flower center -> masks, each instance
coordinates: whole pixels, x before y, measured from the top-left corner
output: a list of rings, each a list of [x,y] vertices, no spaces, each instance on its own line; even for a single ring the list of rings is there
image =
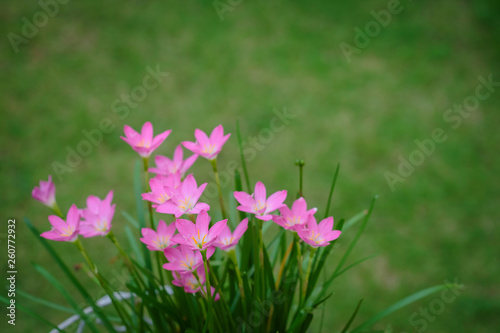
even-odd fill
[[[168,246],[169,242],[169,238],[164,236],[160,236],[160,237],[157,236],[153,243],[157,248],[162,250]]]
[[[198,229],[198,239],[195,238],[195,236],[192,236],[193,241],[194,241],[196,246],[200,249],[204,248],[202,247],[208,242],[205,239],[207,235],[205,234],[201,239],[200,236],[200,232]]]
[[[231,238],[226,238],[223,240],[223,244],[227,246],[228,245],[232,244],[234,240],[234,237],[229,237]]]
[[[108,228],[108,225],[106,220],[98,220],[95,226],[95,229],[100,232],[106,232]]]
[[[203,148],[202,153],[210,154],[214,153],[216,149],[215,145],[211,144],[207,144],[209,145],[204,145]]]
[[[184,211],[188,211],[192,209],[193,208],[193,204],[190,199],[192,198],[188,197],[185,197],[184,199],[180,200],[179,208]]]
[[[258,200],[253,204],[253,209],[257,212],[259,212],[264,209],[268,207],[268,204],[266,202],[262,203]]]
[[[317,244],[319,244],[323,242],[324,240],[323,238],[317,239],[322,235],[319,233],[315,233],[314,230],[311,230],[311,234],[310,235],[309,240],[313,241]]]
[[[74,227],[70,226],[66,226],[68,227],[63,228],[63,233],[61,233],[61,236],[65,237],[69,237],[73,234],[74,230]]]
[[[286,225],[290,227],[290,226],[294,226],[300,224],[300,216],[293,216],[293,218],[289,217],[288,217],[285,219],[289,222],[286,222]]]
[[[144,141],[144,139],[141,139],[136,145],[136,147],[140,147],[149,148],[150,146],[150,145],[148,142],[147,145]]]
[[[194,269],[192,267],[194,263],[194,257],[189,258],[187,254],[185,260],[182,260],[180,264],[180,266],[182,266],[189,270],[190,270]]]
[[[162,193],[161,195],[157,197],[157,200],[160,204],[165,202],[169,200],[170,198],[170,196],[166,193]]]

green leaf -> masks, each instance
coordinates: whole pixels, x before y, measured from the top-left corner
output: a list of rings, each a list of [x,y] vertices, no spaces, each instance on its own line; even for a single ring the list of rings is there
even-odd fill
[[[329,245],[316,253],[313,264],[313,268],[310,275],[307,289],[306,293],[306,297],[308,297],[317,283],[319,279],[321,272],[327,272],[323,270],[323,269],[328,257],[336,243],[339,239],[336,239]],[[338,223],[335,224],[335,230],[340,230],[342,232],[345,220],[341,219]]]
[[[140,230],[140,226],[138,221],[135,219],[129,214],[126,211],[122,210],[121,213],[126,219],[129,223],[137,229]]]
[[[243,151],[242,141],[239,124],[238,119],[236,122],[236,129],[238,141],[238,144],[241,158],[243,171],[244,173],[246,183],[248,192],[251,192],[251,190],[249,178],[245,159]]]
[[[132,231],[129,226],[125,226],[125,229],[126,235],[128,239],[133,252],[139,263],[139,265],[144,266],[144,259],[141,255],[139,245],[137,241],[137,238]]]
[[[435,286],[422,290],[407,297],[399,301],[385,309],[376,315],[372,317],[367,320],[362,324],[351,331],[350,333],[356,333],[370,328],[374,324],[383,318],[402,308],[415,302],[423,298],[432,294],[440,291],[446,288],[454,287],[456,285],[450,284],[444,284]]]
[[[77,303],[74,299],[69,293],[60,283],[56,278],[41,266],[35,263],[33,263],[34,268],[52,284],[56,290],[58,290],[61,294],[75,310],[77,313],[85,322],[92,331],[96,333],[99,333],[99,331],[90,318],[84,313],[82,309]]]
[[[328,217],[331,201],[336,183],[340,167],[340,163],[338,163],[335,171],[331,186],[325,211],[324,219]]]
[[[349,229],[356,223],[362,219],[367,213],[368,211],[366,210],[364,210],[360,212],[346,221],[343,228],[343,231],[345,231]]]
[[[43,317],[19,304],[16,304],[16,308],[17,308],[36,319],[39,321],[46,323],[46,324],[60,332],[61,332],[65,333],[61,330],[54,324],[50,322]],[[3,302],[8,305],[10,304],[10,300],[2,296],[0,296],[0,301]]]
[[[350,269],[360,264],[365,261],[375,257],[379,255],[378,254],[374,254],[363,258],[355,262],[339,272],[332,275],[323,285],[324,290],[326,291],[335,278],[336,278]]]
[[[145,220],[144,205],[142,198],[142,183],[141,179],[142,175],[141,161],[139,160],[135,163],[134,176],[134,189],[136,202],[136,206],[139,225],[140,229],[144,228],[146,224]],[[147,268],[151,271],[152,269],[152,265],[149,251],[144,243],[142,244],[143,254],[145,264]]]
[[[38,303],[50,308],[64,312],[72,314],[77,314],[75,313],[77,312],[70,308],[39,298],[32,295],[21,290],[17,290],[16,293],[36,303]]]
[[[361,299],[358,304],[354,311],[349,320],[346,324],[344,328],[341,332],[342,333],[346,333],[348,330],[350,326],[354,320],[358,312],[363,301],[363,299]]]
[[[90,295],[77,279],[71,271],[48,242],[45,238],[39,236],[40,232],[34,227],[28,218],[23,219],[30,230],[41,243],[56,262],[64,273],[92,308],[98,317],[102,320],[103,324],[109,332],[115,332],[113,326],[109,320],[99,307],[95,303],[94,299]]]
[[[342,267],[362,234],[365,228],[373,210],[375,202],[378,197],[379,196],[375,196],[372,200],[370,207],[355,237],[351,242],[349,246],[334,272],[335,275]]]

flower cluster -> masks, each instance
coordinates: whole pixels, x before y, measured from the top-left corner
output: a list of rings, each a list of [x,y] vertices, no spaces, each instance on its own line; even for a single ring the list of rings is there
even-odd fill
[[[188,293],[200,293],[206,298],[208,288],[214,300],[220,299],[216,289],[210,285],[208,273],[210,269],[209,260],[217,248],[229,252],[235,257],[234,250],[248,228],[249,219],[255,218],[262,221],[273,221],[278,225],[297,234],[300,239],[314,248],[328,245],[333,240],[339,237],[340,231],[333,230],[333,217],[326,218],[318,224],[314,216],[316,208],[308,209],[306,201],[303,197],[298,198],[290,208],[284,203],[287,196],[287,190],[278,191],[268,196],[265,185],[261,182],[257,182],[252,194],[240,191],[233,192],[234,197],[239,204],[238,210],[248,215],[231,231],[226,218],[211,224],[210,205],[199,201],[208,183],[198,184],[193,174],[188,174],[188,170],[200,156],[210,161],[216,170],[216,158],[231,134],[224,135],[223,125],[217,126],[209,136],[197,128],[194,134],[196,142],[185,141],[176,148],[172,159],[161,155],[153,157],[157,167],[147,168],[148,161],[152,153],[161,145],[171,132],[170,129],[154,137],[152,124],[148,122],[143,125],[140,134],[128,126],[124,127],[125,137],[121,137],[145,160],[145,171],[147,176],[151,173],[156,175],[148,181],[148,189],[141,197],[158,213],[171,215],[173,221],[169,224],[162,220],[155,224],[152,215],[150,228],[142,228],[140,241],[145,244],[150,251],[162,251],[167,261],[161,265],[166,270],[172,272],[173,278],[172,284],[183,288]],[[40,235],[50,240],[74,242],[81,234],[84,238],[109,235],[116,206],[112,202],[114,192],[110,191],[104,199],[93,196],[88,196],[85,208],[79,209],[73,204],[67,214],[66,221],[55,215],[49,216],[49,221],[53,229]],[[51,208],[57,207],[55,199],[55,188],[50,176],[48,182],[41,181],[39,186],[33,190],[33,197]],[[194,154],[184,160],[183,146]],[[224,216],[221,197],[221,209]],[[279,215],[272,214],[279,210]]]
[[[83,209],[78,209],[74,203],[69,210],[65,220],[60,215],[50,215],[48,219],[52,227],[50,231],[42,233],[41,236],[48,239],[56,241],[63,241],[72,242],[76,241],[79,235],[84,237],[105,236],[111,231],[111,224],[115,210],[115,205],[111,203],[113,197],[113,193],[111,190],[103,200],[97,197],[92,195],[87,198],[87,206]],[[44,189],[51,192],[53,197],[52,205],[46,205],[54,208],[55,212],[59,212],[53,207],[57,207],[55,199],[55,187],[49,175],[49,185]],[[47,192],[40,191],[36,195],[47,196]],[[41,181],[40,189],[43,189]]]

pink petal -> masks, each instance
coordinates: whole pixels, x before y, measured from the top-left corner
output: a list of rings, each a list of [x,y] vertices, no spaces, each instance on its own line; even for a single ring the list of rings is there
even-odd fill
[[[153,137],[153,127],[151,123],[152,122],[147,122],[142,126],[141,133],[142,139],[144,140],[144,144],[149,145],[153,144],[152,143]]]
[[[167,223],[166,225],[165,221],[161,220],[158,222],[157,231],[158,235],[162,235],[166,233],[165,232],[167,228]]]
[[[241,205],[237,207],[237,211],[238,210],[249,213],[255,213],[255,211],[252,207],[248,206],[245,206]]]
[[[229,238],[232,237],[232,234],[230,229],[229,226],[228,227],[226,223],[226,225],[221,231],[218,236],[219,239]],[[224,245],[223,243],[222,245]]]
[[[196,129],[194,133],[194,135],[196,139],[198,144],[203,147],[204,146],[210,144],[210,142],[206,134],[202,131],[198,129]]]
[[[283,202],[285,201],[287,195],[287,191],[286,190],[282,190],[275,193],[270,196],[267,200],[268,208],[267,206],[266,212],[268,213],[273,211],[284,206]]]
[[[172,222],[171,224],[167,226],[164,232],[164,235],[171,238],[174,234],[176,230],[176,226],[175,222]]]
[[[198,157],[198,155],[194,154],[185,160],[181,169],[181,173],[184,174],[193,164],[197,159]]]
[[[266,202],[266,189],[263,183],[259,181],[260,182],[257,182],[255,186],[254,195],[255,201],[258,201],[263,204],[264,203]]]
[[[294,213],[295,214],[301,214],[307,210],[307,204],[304,198],[302,197],[301,197],[298,199],[293,203],[292,210]]]
[[[172,214],[176,214],[179,210],[178,206],[172,202],[170,201],[168,201],[160,205],[156,208],[156,211],[159,213]]]
[[[208,204],[204,203],[197,203],[193,209],[191,209],[191,213],[193,214],[197,214],[202,211],[208,211],[210,210],[210,206]]]
[[[176,165],[181,165],[183,161],[183,150],[181,145],[178,145],[175,150],[174,152],[173,159],[173,163],[178,164]]]
[[[194,202],[198,201],[201,196],[203,193],[207,185],[207,183],[203,183],[205,184],[201,184],[199,188],[198,187],[192,195],[192,198]]]
[[[336,239],[341,235],[341,231],[337,230],[333,230],[324,235],[324,237],[325,241],[329,242]]]
[[[184,141],[182,142],[181,142],[184,147],[189,150],[196,154],[200,153],[201,150],[200,149],[199,145],[193,142],[188,141]]]
[[[252,206],[254,203],[254,199],[252,196],[245,192],[239,191],[235,191],[233,194],[235,198],[241,205],[246,206]]]
[[[215,239],[217,237],[227,224],[227,219],[223,220],[222,220],[214,224],[210,229],[208,233],[208,236],[209,240]]]
[[[217,125],[212,131],[210,135],[210,141],[214,144],[218,144],[218,140],[219,142],[222,138],[224,133],[223,126],[221,125]]]
[[[333,217],[328,217],[320,222],[318,226],[318,230],[320,233],[324,233],[332,231],[333,227],[334,221]]]
[[[63,232],[63,231],[67,226],[66,222],[58,216],[56,215],[52,215],[48,216],[49,223],[58,231]]]
[[[190,238],[196,234],[196,229],[195,224],[194,224],[190,221],[183,219],[177,219],[175,222],[176,227],[178,231],[182,236],[186,238]]]
[[[228,134],[225,136],[220,140],[219,140],[218,144],[220,148],[219,151],[222,147],[230,137],[231,135],[232,134]]]
[[[129,126],[127,125],[125,125],[124,128],[124,132],[127,138],[131,139],[139,135],[136,131]]]
[[[190,196],[198,189],[195,178],[194,177],[192,174],[189,174],[185,179],[183,183],[182,184],[182,194],[187,197]]]
[[[199,230],[202,235],[204,235],[208,234],[208,230],[211,219],[207,212],[205,210],[201,210],[198,215],[196,221],[196,229]]]
[[[80,215],[78,209],[74,203],[70,208],[67,215],[67,224],[70,226],[75,228],[75,232],[77,230],[80,222]]]
[[[87,198],[87,207],[90,211],[91,213],[96,214],[99,212],[100,204],[100,199],[97,197],[92,195]]]
[[[240,239],[246,231],[248,227],[248,219],[246,218],[244,218],[236,228],[234,231],[233,236],[236,239]]]

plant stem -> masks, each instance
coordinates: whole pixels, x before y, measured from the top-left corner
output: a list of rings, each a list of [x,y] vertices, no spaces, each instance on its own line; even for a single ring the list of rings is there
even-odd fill
[[[97,278],[101,286],[110,298],[114,306],[117,313],[122,321],[122,324],[128,328],[129,326],[126,321],[124,315],[125,310],[121,308],[121,307],[114,296],[113,291],[109,287],[106,281],[99,273],[96,266],[94,264],[83,247],[83,246],[78,238],[74,243],[79,251],[83,256],[87,262],[93,275]]]
[[[312,247],[309,254],[309,261],[305,277],[305,281],[303,291],[302,289],[303,296],[304,302],[305,300],[307,290],[308,282],[311,269],[314,255],[315,255],[317,248],[313,247]]]
[[[220,204],[221,210],[222,215],[223,219],[227,219],[226,214],[222,192],[220,184],[220,181],[217,166],[217,158],[214,159],[210,161],[212,165],[218,190]]]
[[[266,282],[264,268],[265,268],[264,261],[263,244],[262,229],[263,225],[263,221],[259,219],[258,221],[259,233],[258,237],[259,245],[259,252],[260,268],[261,290],[262,291],[261,298],[262,302],[265,299],[266,295]]]
[[[293,248],[294,242],[295,241],[292,241],[289,246],[284,255],[282,261],[276,282],[275,289],[278,290],[279,286],[283,273],[286,262]]]
[[[242,278],[241,277],[241,273],[238,264],[235,250],[234,249],[228,252],[229,257],[233,263],[233,264],[236,274],[239,286],[244,313],[244,318],[247,318],[247,309],[245,300],[245,296]]]
[[[144,171],[144,175],[146,192],[150,192],[149,178],[148,167],[149,161],[149,157],[144,157],[146,158],[143,158]],[[155,230],[154,225],[154,221],[152,207],[152,203],[149,201],[147,201],[149,214],[150,220],[150,228],[154,230]]]
[[[305,166],[305,162],[303,159],[299,159],[298,161],[297,159],[295,163],[298,167],[299,165],[299,190],[297,196],[298,197],[303,197],[303,167]]]
[[[303,289],[303,278],[304,280],[303,272],[302,263],[301,246],[299,237],[297,233],[295,233],[295,243],[297,247],[297,254],[299,270],[299,290],[302,291]],[[299,292],[299,306],[303,301],[303,297],[302,292]]]
[[[212,315],[213,309],[212,311],[213,303],[212,305],[213,300],[212,298],[211,289],[210,278],[208,268],[208,262],[207,258],[206,253],[207,250],[202,250],[201,252],[204,264],[204,267],[206,279],[206,294],[208,306],[208,315],[207,313],[208,321],[208,328],[209,326],[211,332],[215,332],[213,329]]]
[[[63,215],[57,203],[58,202],[54,202],[54,203],[51,207],[54,212],[60,217],[63,218]]]

